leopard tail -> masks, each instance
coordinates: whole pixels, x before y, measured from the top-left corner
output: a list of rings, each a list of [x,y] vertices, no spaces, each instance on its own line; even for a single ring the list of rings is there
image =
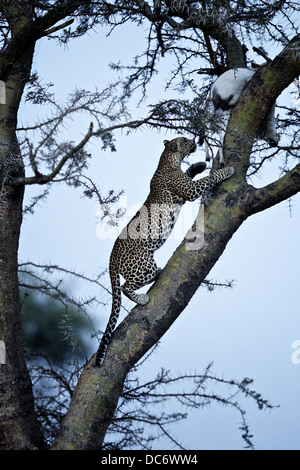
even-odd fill
[[[110,271],[110,275],[112,288],[112,305],[111,314],[107,325],[99,346],[96,356],[96,366],[100,367],[104,360],[108,344],[110,343],[111,337],[117,323],[119,315],[121,304],[121,295],[120,276],[117,271]]]

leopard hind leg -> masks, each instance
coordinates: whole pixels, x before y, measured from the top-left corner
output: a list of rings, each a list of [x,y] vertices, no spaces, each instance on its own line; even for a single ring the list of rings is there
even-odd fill
[[[143,258],[140,262],[136,262],[131,268],[129,273],[121,273],[125,279],[125,283],[121,287],[123,293],[131,300],[140,305],[145,305],[149,302],[149,298],[148,294],[134,292],[142,287],[155,281],[159,276],[162,270],[163,269],[157,268],[155,260],[154,262],[153,256],[150,256],[146,259]]]

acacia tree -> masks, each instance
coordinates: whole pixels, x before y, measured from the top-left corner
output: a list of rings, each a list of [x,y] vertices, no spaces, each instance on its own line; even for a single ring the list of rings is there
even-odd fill
[[[128,372],[163,335],[182,311],[222,254],[229,240],[247,218],[295,195],[300,189],[300,165],[296,162],[299,145],[299,111],[284,106],[278,122],[285,138],[275,150],[254,147],[255,137],[272,104],[300,73],[299,46],[300,37],[293,19],[299,8],[294,2],[282,0],[265,3],[245,0],[191,1],[179,0],[146,2],[141,0],[107,2],[103,1],[47,0],[29,1],[1,0],[0,4],[2,45],[0,59],[0,79],[5,86],[5,96],[0,105],[1,164],[0,233],[0,339],[6,344],[7,360],[1,367],[0,421],[2,447],[24,449],[43,448],[43,440],[34,411],[32,389],[22,350],[18,269],[18,247],[25,185],[44,185],[47,191],[58,180],[74,186],[83,185],[88,194],[96,194],[101,204],[109,204],[116,197],[111,192],[105,200],[97,187],[82,176],[89,156],[84,147],[92,137],[101,137],[104,147],[114,148],[113,131],[119,127],[134,128],[146,124],[156,128],[177,129],[198,136],[203,132],[203,101],[207,90],[204,85],[201,94],[191,80],[190,72],[197,70],[205,78],[218,75],[227,69],[248,66],[247,55],[254,34],[261,42],[273,40],[278,48],[278,54],[255,74],[244,91],[230,118],[224,145],[225,162],[235,167],[235,175],[215,191],[204,207],[204,244],[199,249],[187,250],[190,235],[183,241],[169,261],[162,274],[150,290],[150,303],[144,307],[136,306],[115,332],[104,363],[100,369],[95,367],[93,357],[84,367],[53,449],[100,449],[114,415]],[[123,84],[115,84],[100,92],[91,93],[79,91],[71,95],[65,107],[56,104],[50,91],[41,86],[37,77],[32,75],[32,64],[36,42],[46,36],[65,43],[99,25],[111,25],[112,29],[125,22],[142,23],[149,29],[148,46],[127,70]],[[138,87],[144,93],[158,67],[158,60],[168,55],[176,59],[168,87],[174,85],[175,90],[193,92],[193,99],[175,99],[152,104],[149,115],[141,119],[129,120],[126,108],[127,100]],[[54,113],[30,129],[19,128],[17,115],[26,84],[33,87],[30,99],[54,104]],[[85,109],[93,120],[80,142],[59,142],[58,130],[63,121],[78,109]],[[283,161],[283,171],[278,180],[258,190],[249,183],[248,177],[275,156]],[[28,139],[30,131],[40,131],[39,141]],[[259,53],[266,58],[265,51]]]

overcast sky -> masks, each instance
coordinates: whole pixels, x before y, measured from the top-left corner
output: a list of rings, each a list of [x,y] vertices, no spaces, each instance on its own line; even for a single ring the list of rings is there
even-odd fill
[[[221,281],[235,279],[236,283],[233,290],[222,289],[210,294],[203,288],[199,289],[184,312],[161,340],[160,346],[143,367],[142,375],[151,379],[162,366],[175,372],[201,372],[209,362],[214,361],[213,371],[226,379],[254,378],[253,388],[280,408],[261,413],[250,401],[243,402],[257,449],[299,449],[300,424],[299,415],[300,368],[296,351],[291,347],[300,337],[299,296],[299,270],[300,196],[291,201],[292,211],[287,201],[247,220],[233,237],[222,257],[208,277]],[[57,184],[46,201],[37,208],[34,216],[27,215],[23,224],[20,248],[20,261],[50,262],[81,271],[92,276],[107,266],[114,239],[109,236],[104,238],[100,229],[96,202],[83,198],[80,191]],[[103,30],[73,42],[66,50],[45,39],[38,44],[34,66],[45,83],[52,82],[58,95],[61,99],[74,88],[101,89],[107,82],[111,73],[107,65],[109,61],[127,60],[140,51],[140,29],[132,25],[107,38]],[[127,136],[119,132],[117,136],[117,153],[101,152],[101,143],[95,141],[90,146],[93,156],[89,174],[105,192],[112,188],[125,191],[127,208],[138,207],[148,194],[150,180],[163,148],[163,140],[172,136],[147,129]],[[240,416],[231,409],[215,405],[209,408],[192,413],[189,419],[174,429],[176,437],[189,449],[240,449],[244,445],[239,432]],[[162,268],[183,237],[183,232],[178,229],[156,256],[157,264]],[[106,307],[91,313],[98,328],[104,328],[110,314],[110,301]],[[269,164],[257,184],[265,185],[278,176],[277,166]],[[80,135],[86,132],[86,119],[82,116],[82,125],[77,122],[71,123],[68,132],[74,133],[74,140],[80,141]],[[154,103],[159,95],[163,96],[163,91],[152,85],[148,95],[148,104]],[[35,110],[26,105],[20,113],[20,119],[28,122],[34,115]],[[82,295],[89,290],[89,286],[76,283],[76,290]],[[204,151],[198,149],[192,161],[204,160]],[[171,444],[162,441],[155,446],[160,449],[173,449]],[[27,199],[40,188],[27,188]],[[184,214],[179,224],[184,227],[188,216]],[[192,209],[186,204],[187,214],[192,214]],[[132,304],[124,298],[125,305],[129,308]]]

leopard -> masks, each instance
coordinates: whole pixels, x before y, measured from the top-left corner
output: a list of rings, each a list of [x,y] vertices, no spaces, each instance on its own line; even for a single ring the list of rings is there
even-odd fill
[[[137,290],[157,280],[162,271],[157,265],[154,258],[154,252],[164,244],[172,231],[181,209],[185,202],[195,200],[212,189],[215,185],[232,176],[234,172],[234,168],[229,166],[212,171],[209,175],[194,181],[194,177],[205,170],[206,162],[198,162],[190,165],[186,171],[181,170],[181,165],[184,159],[196,150],[195,138],[190,139],[182,136],[169,140],[164,140],[164,149],[162,153],[156,170],[150,182],[150,191],[143,205],[123,229],[115,241],[109,260],[109,271],[112,290],[112,304],[110,317],[100,343],[96,356],[96,366],[101,366],[106,355],[106,351],[118,320],[121,306],[121,293],[125,294],[129,299],[139,305],[144,306],[149,302],[149,295],[144,293],[136,293]],[[120,275],[124,278],[125,282],[121,285]]]

